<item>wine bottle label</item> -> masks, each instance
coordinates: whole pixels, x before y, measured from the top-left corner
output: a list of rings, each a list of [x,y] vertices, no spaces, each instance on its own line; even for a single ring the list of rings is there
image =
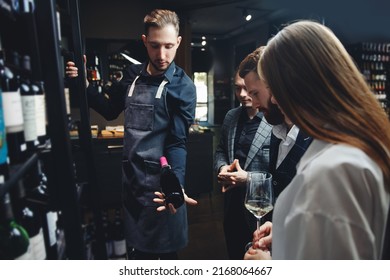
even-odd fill
[[[23,130],[23,115],[21,98],[19,89],[16,91],[8,91],[2,93],[3,103],[4,120],[7,132],[19,132]]]
[[[122,256],[126,254],[127,250],[126,246],[126,242],[123,238],[123,240],[114,240],[113,244],[114,254],[116,256]]]
[[[22,96],[21,98],[23,111],[24,127],[24,133],[25,141],[35,141],[37,138],[36,117],[35,102],[35,98],[32,94],[27,96]]]
[[[38,137],[47,135],[46,134],[46,114],[45,103],[45,99],[44,95],[36,95],[35,98],[35,105],[36,123],[37,135]]]
[[[49,243],[51,247],[57,243],[56,233],[56,229],[57,229],[56,223],[58,219],[58,214],[55,212],[48,212],[46,216],[47,216],[48,231],[49,237]]]
[[[46,252],[45,248],[43,232],[42,228],[41,228],[38,233],[38,234],[33,237],[30,238],[30,242],[34,256],[34,259],[39,260],[45,260],[46,258]]]
[[[33,253],[31,243],[28,247],[27,251],[23,254],[20,256],[14,259],[17,260],[32,260],[34,259],[34,255]]]

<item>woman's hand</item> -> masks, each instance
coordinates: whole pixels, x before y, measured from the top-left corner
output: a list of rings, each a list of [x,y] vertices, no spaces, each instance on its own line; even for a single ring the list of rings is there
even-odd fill
[[[244,256],[244,260],[270,260],[272,259],[270,251],[266,249],[255,249],[251,247],[248,250],[245,254]]]
[[[253,237],[253,243],[254,248],[259,249],[271,251],[272,241],[272,223],[268,221],[261,225],[259,229],[254,232]]]

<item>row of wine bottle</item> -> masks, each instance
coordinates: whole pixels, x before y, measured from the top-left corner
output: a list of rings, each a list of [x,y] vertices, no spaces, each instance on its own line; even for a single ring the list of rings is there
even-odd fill
[[[367,42],[363,42],[362,45],[362,50],[363,52],[382,53],[386,53],[390,54],[390,43],[383,43]]]
[[[47,177],[42,171],[40,159],[27,172],[24,177],[19,179],[16,184],[0,199],[0,259],[32,259],[39,260],[59,258],[60,244],[64,244],[63,236],[61,228],[61,212],[50,210],[49,206],[49,197],[47,187]],[[3,183],[17,170],[18,166],[13,166],[9,167],[3,164],[1,166],[0,183]]]
[[[30,60],[29,56],[22,56],[22,64],[20,64],[19,56],[16,52],[14,55],[15,59],[13,62],[14,71],[5,64],[4,53],[0,48],[0,68],[1,90],[1,95],[3,102],[2,110],[4,117],[5,133],[8,145],[8,153],[11,166],[25,161],[27,155],[33,153],[46,144],[46,120],[45,91],[43,81],[31,81],[29,77],[31,75]]]
[[[33,15],[35,8],[35,0],[6,0],[1,2],[1,12],[3,19],[8,18],[8,21],[2,21],[3,27],[9,23],[9,27],[1,29],[0,44],[0,259],[57,259],[62,235],[61,225],[62,217],[61,212],[49,208],[48,180],[43,170],[43,162],[38,156],[40,152],[49,148],[50,144],[46,132],[46,118],[45,87],[39,70],[31,67],[31,54],[36,54],[37,45],[33,49],[32,44],[36,42],[35,33],[21,24],[35,24],[33,18],[25,15]],[[27,159],[38,158],[29,167],[25,168]],[[3,49],[2,38],[5,44],[6,50]],[[25,169],[21,177],[19,170]],[[27,34],[25,30],[30,30]],[[40,64],[35,62],[35,66]],[[10,185],[10,181],[15,182]]]
[[[127,259],[127,250],[126,243],[124,235],[124,231],[122,213],[120,208],[107,208],[102,210],[102,222],[104,241],[108,259]],[[93,221],[87,221],[85,225],[83,225],[84,233],[84,237],[86,252],[86,259],[94,259],[96,246],[96,230],[95,225]]]

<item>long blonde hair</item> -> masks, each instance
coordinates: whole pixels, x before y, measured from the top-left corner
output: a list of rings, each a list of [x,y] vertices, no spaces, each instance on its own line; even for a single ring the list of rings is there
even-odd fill
[[[379,165],[383,172],[387,190],[389,192],[390,172],[390,124],[387,116],[352,59],[340,42],[330,29],[316,22],[304,20],[293,23],[283,29],[269,41],[265,50],[259,62],[258,69],[259,74],[268,84],[278,103],[290,119],[301,129],[314,138],[334,143],[345,143],[361,149]]]

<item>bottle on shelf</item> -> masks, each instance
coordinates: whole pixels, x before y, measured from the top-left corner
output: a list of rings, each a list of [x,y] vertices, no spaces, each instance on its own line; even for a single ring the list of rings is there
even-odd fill
[[[184,196],[180,182],[176,175],[171,168],[167,161],[166,157],[162,156],[160,159],[161,169],[160,182],[160,186],[165,197],[165,202],[167,205],[171,203],[175,208],[180,207],[184,202]]]
[[[35,102],[34,92],[29,77],[31,73],[31,65],[30,56],[26,55],[22,57],[22,64],[23,74],[20,81],[20,89],[22,108],[24,124],[24,136],[26,143],[28,151],[33,152],[36,150],[39,143],[38,141],[36,121],[37,113]]]
[[[4,57],[2,52],[0,49],[0,68],[3,69],[1,73],[1,81],[3,105],[4,120],[7,134],[8,153],[11,165],[24,162],[27,148],[24,136],[24,123],[22,106],[19,83],[19,77],[12,72],[9,68],[5,66]]]
[[[2,87],[0,83],[0,174],[8,174],[8,150],[6,136],[6,130],[5,125],[4,114],[2,96]],[[3,72],[5,71],[4,64],[1,57],[0,58],[0,76],[3,76]]]
[[[47,139],[46,128],[47,125],[45,99],[45,91],[44,82],[42,81],[33,81],[31,85],[31,88],[34,95],[35,113],[35,123],[38,143],[39,145],[43,145],[45,144]]]
[[[19,180],[16,186],[13,187],[11,191],[11,197],[12,201],[13,211],[17,220],[26,230],[29,236],[29,240],[34,260],[42,260],[46,259],[46,252],[44,240],[43,233],[42,225],[40,216],[38,212],[32,205],[28,205],[28,201],[26,199],[26,193],[23,182],[22,180]]]
[[[124,230],[123,221],[120,208],[116,208],[115,210],[112,235],[113,237],[113,255],[115,259],[126,259],[127,257],[127,249],[126,242],[124,234]]]
[[[93,222],[90,222],[83,225],[83,231],[85,247],[85,251],[86,259],[89,260],[93,260],[94,258],[95,235],[95,226]]]
[[[104,237],[105,244],[106,246],[106,250],[108,258],[111,258],[113,255],[113,242],[111,230],[112,229],[112,225],[109,219],[108,215],[108,211],[107,209],[103,209],[102,212],[102,225]]]
[[[29,237],[27,231],[19,224],[15,220],[11,205],[10,196],[8,192],[2,197],[0,199],[0,259],[20,259],[18,260],[34,259],[29,241]],[[0,175],[0,184],[3,184],[5,179],[4,175]]]

